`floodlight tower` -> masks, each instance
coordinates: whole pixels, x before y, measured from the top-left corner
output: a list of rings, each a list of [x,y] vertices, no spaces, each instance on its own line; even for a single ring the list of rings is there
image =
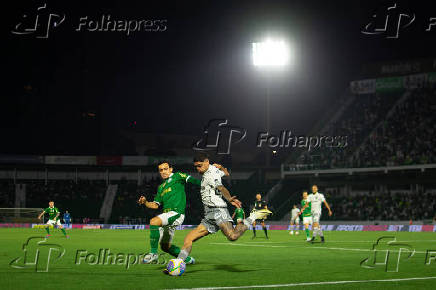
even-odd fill
[[[252,43],[252,55],[253,65],[263,71],[266,75],[266,113],[265,111],[266,119],[266,129],[269,134],[270,132],[270,84],[271,72],[273,71],[287,66],[289,62],[290,57],[289,53],[289,49],[285,41],[281,40],[276,40],[268,39],[265,41]],[[271,153],[268,149],[266,152],[266,166],[269,167],[270,165],[270,153]]]

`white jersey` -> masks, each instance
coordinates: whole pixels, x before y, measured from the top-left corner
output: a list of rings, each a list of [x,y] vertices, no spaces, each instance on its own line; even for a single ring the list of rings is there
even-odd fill
[[[203,174],[201,182],[201,188],[200,192],[202,201],[205,206],[212,207],[227,207],[227,203],[223,200],[221,192],[219,191],[217,187],[222,185],[221,177],[226,174],[213,165],[209,165],[208,170]]]
[[[294,218],[299,216],[300,209],[296,208],[294,208],[293,210],[292,208],[291,214],[291,218]]]
[[[325,198],[323,194],[317,192],[317,193],[308,195],[307,202],[311,202],[311,212],[320,214],[322,209],[322,204],[325,200]]]

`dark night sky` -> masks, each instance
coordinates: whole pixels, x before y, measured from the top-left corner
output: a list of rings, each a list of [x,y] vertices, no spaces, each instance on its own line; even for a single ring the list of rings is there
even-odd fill
[[[265,129],[265,78],[251,65],[251,43],[269,34],[282,36],[294,47],[295,63],[285,72],[275,74],[271,86],[271,121],[273,130],[289,129],[304,133],[310,129],[319,114],[344,92],[350,81],[359,77],[361,66],[366,63],[376,61],[409,59],[434,56],[436,32],[425,32],[429,17],[436,17],[436,6],[427,1],[396,1],[401,8],[417,15],[414,25],[402,31],[399,39],[387,39],[383,36],[367,36],[359,31],[370,21],[370,17],[388,1],[196,1],[91,1],[46,1],[50,13],[66,14],[65,22],[51,31],[48,39],[37,39],[32,35],[15,35],[10,32],[22,19],[23,14],[35,15],[36,1],[18,1],[7,9],[5,39],[7,53],[3,54],[6,73],[3,78],[2,111],[1,126],[7,137],[2,142],[0,149],[2,153],[98,153],[101,147],[82,145],[117,138],[118,130],[129,128],[133,120],[137,121],[136,130],[157,133],[173,133],[197,135],[210,118],[226,117],[234,124],[252,130]],[[163,32],[135,32],[128,36],[123,32],[77,32],[79,18],[100,19],[102,15],[111,15],[113,19],[165,19],[167,29]],[[84,120],[82,112],[97,112],[97,120]],[[22,88],[27,85],[33,87],[29,92]]]

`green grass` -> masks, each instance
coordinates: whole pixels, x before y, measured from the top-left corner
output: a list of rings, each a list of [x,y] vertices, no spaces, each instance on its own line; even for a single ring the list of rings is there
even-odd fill
[[[259,238],[251,240],[252,233],[248,232],[238,241],[231,243],[220,233],[203,238],[195,243],[192,254],[197,260],[197,264],[188,266],[185,274],[179,278],[162,275],[163,265],[151,265],[135,264],[128,269],[123,265],[90,265],[82,262],[79,266],[75,264],[76,250],[86,250],[90,253],[98,253],[99,249],[109,249],[113,253],[143,253],[148,251],[148,231],[132,230],[69,230],[70,239],[65,239],[60,231],[54,230],[49,241],[65,248],[65,254],[60,260],[51,262],[48,273],[35,272],[35,267],[23,269],[12,268],[9,264],[12,260],[23,255],[22,245],[31,236],[45,236],[45,231],[40,229],[0,229],[0,289],[151,289],[262,285],[335,281],[378,280],[397,279],[417,277],[436,277],[436,261],[429,265],[425,265],[425,251],[429,249],[436,250],[436,233],[415,233],[401,232],[397,233],[375,232],[325,232],[327,243],[308,244],[304,240],[304,235],[290,236],[287,231],[270,231],[270,240],[263,239],[263,231],[258,231]],[[390,235],[395,236],[398,242],[404,242],[410,245],[417,251],[411,259],[401,258],[398,272],[386,272],[382,265],[369,270],[360,266],[360,262],[371,255],[369,251],[377,238]],[[436,279],[420,280],[373,282],[346,284],[297,286],[292,289],[435,289]],[[174,242],[180,246],[187,231],[177,231]]]

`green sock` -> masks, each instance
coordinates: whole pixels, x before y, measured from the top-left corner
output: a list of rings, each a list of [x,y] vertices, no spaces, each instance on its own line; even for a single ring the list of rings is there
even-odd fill
[[[50,234],[48,225],[46,228],[45,226],[45,230],[46,230],[48,234]]]
[[[178,246],[172,245],[171,246],[169,249],[168,253],[171,255],[175,257],[179,257],[178,256],[180,252],[180,248]]]
[[[179,257],[178,256],[180,252],[181,251],[179,247],[175,245],[171,245],[171,247],[169,249],[168,253],[175,257]],[[189,255],[185,260],[185,261],[183,262],[188,263],[191,261],[191,257]]]
[[[64,228],[61,228],[61,230],[66,237],[66,232]]]
[[[306,237],[309,238],[310,236],[310,234],[309,229],[305,229]]]
[[[150,239],[151,253],[156,254],[158,253],[158,247],[160,235],[159,228],[159,226],[150,225]]]

